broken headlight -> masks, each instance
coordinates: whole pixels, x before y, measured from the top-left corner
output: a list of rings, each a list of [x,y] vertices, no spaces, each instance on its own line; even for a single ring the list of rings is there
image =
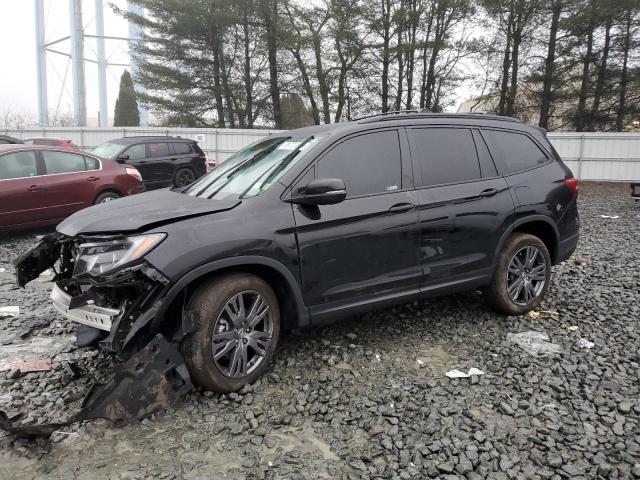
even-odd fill
[[[85,243],[78,245],[78,251],[73,272],[74,277],[86,274],[97,276],[109,273],[114,270],[139,259],[160,243],[167,235],[163,233],[137,235],[111,241]]]

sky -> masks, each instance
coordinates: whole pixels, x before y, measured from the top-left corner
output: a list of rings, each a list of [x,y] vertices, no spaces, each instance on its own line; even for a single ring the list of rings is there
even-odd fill
[[[2,69],[0,75],[0,114],[8,110],[28,113],[37,119],[37,81],[34,0],[0,0],[0,43],[2,50]],[[47,56],[48,100],[50,112],[69,113],[73,111],[71,73],[68,57],[49,52]],[[50,42],[69,34],[68,0],[45,0],[45,41]],[[97,122],[98,112],[98,90],[97,69],[94,63],[86,62],[85,66],[87,114],[87,120]],[[127,22],[113,12],[109,6],[110,0],[104,0],[105,35],[109,36],[128,37]],[[107,95],[110,115],[112,117],[119,86],[119,78],[125,67],[110,66],[107,73]],[[106,54],[110,62],[127,64],[129,61],[126,41],[106,40]],[[95,34],[94,1],[82,0],[83,20],[86,34]],[[86,38],[85,43],[85,59],[96,59],[96,50],[95,39]],[[69,40],[57,44],[54,48],[64,52],[69,52]],[[112,3],[126,9],[126,0],[116,0]]]
[[[0,44],[2,48],[2,69],[0,75],[0,116],[8,111],[26,113],[36,120],[38,113],[34,0],[0,0]],[[71,72],[68,56],[47,52],[48,104],[51,119],[54,114],[64,115],[73,112]],[[69,35],[68,0],[45,0],[45,42],[50,42]],[[98,111],[98,88],[97,69],[94,63],[85,62],[87,117],[89,126],[97,125]],[[105,36],[128,37],[127,22],[113,12],[108,4],[113,3],[122,8],[126,8],[126,0],[104,0]],[[119,85],[119,79],[125,67],[119,66],[110,66],[107,73],[107,93],[109,114],[112,118]],[[109,63],[129,64],[127,42],[119,40],[106,40],[106,53]],[[82,0],[85,34],[95,34],[94,1]],[[96,59],[95,39],[85,38],[85,59]],[[469,97],[470,91],[465,86],[455,91],[459,102]],[[63,52],[69,52],[69,40],[51,47]]]

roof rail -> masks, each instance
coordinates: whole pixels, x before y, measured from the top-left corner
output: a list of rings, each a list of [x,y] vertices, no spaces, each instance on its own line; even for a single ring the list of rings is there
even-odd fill
[[[359,121],[373,118],[389,116],[394,115],[408,114],[431,113],[431,111],[427,109],[409,109],[407,110],[402,110],[388,111],[376,114],[372,114],[354,119],[353,121]]]
[[[478,112],[452,113],[438,113],[418,111],[401,111],[400,113],[404,113],[407,115],[402,119],[407,118],[464,118],[471,119],[484,118],[492,120],[509,122],[522,123],[519,119],[516,118]],[[369,123],[395,120],[398,118],[385,114],[379,114],[366,117],[357,121],[364,120],[360,123]],[[397,112],[388,112],[392,114]]]

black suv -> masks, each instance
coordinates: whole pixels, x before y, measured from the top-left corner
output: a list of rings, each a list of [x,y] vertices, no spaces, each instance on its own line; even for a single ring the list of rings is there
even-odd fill
[[[352,122],[312,127],[275,134],[242,150],[203,177],[185,188],[150,192],[91,207],[71,216],[16,262],[18,283],[22,286],[55,263],[54,305],[64,316],[102,332],[99,345],[127,359],[162,334],[184,356],[192,381],[209,390],[234,391],[262,374],[274,352],[281,330],[322,324],[343,317],[394,304],[467,289],[484,288],[488,303],[506,314],[521,314],[538,306],[548,289],[552,266],[570,257],[578,241],[577,182],[549,143],[543,130],[507,118],[467,114],[405,114],[379,116]]]
[[[151,188],[171,186],[178,187],[184,187],[202,176],[206,173],[206,156],[194,140],[168,136],[139,136],[135,137],[125,137],[112,140],[96,148],[91,152],[95,155],[135,167],[141,174],[145,187]]]

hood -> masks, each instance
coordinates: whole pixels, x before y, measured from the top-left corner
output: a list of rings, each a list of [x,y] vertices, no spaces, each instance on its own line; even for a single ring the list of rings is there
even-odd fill
[[[231,209],[242,203],[238,197],[226,200],[213,200],[194,197],[167,189],[163,189],[121,198],[107,203],[93,206],[82,210],[72,215],[57,226],[57,230],[64,235],[73,236],[80,234],[119,232],[130,232],[177,221],[181,219],[209,214]]]

